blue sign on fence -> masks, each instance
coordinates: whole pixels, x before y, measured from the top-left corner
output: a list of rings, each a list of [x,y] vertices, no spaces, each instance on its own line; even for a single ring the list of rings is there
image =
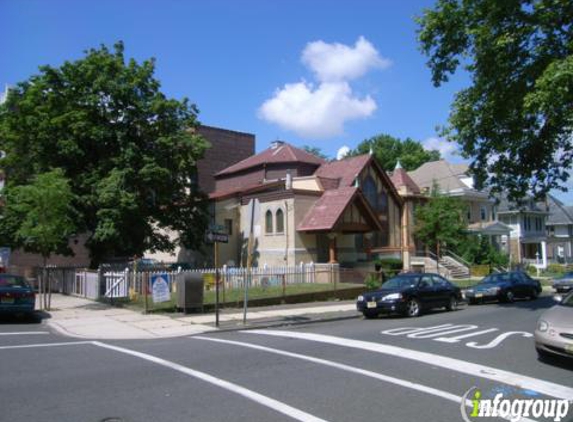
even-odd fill
[[[151,278],[152,299],[154,303],[166,302],[171,300],[171,297],[169,285],[169,279],[167,274],[154,274]]]

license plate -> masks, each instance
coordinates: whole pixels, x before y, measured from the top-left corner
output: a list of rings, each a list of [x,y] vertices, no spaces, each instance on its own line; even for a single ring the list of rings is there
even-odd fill
[[[14,298],[1,298],[0,301],[0,303],[5,304],[14,304]]]
[[[367,304],[367,308],[372,309],[370,308],[375,308],[377,307],[377,303],[375,302],[368,302]]]
[[[475,296],[477,298],[482,298],[483,296],[483,294],[481,293],[476,293]]]
[[[565,345],[565,351],[568,353],[573,354],[573,344],[568,344],[570,345]]]

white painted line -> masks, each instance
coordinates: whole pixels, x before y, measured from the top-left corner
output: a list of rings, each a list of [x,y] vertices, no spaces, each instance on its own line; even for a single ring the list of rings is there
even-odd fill
[[[43,335],[50,334],[49,332],[39,331],[31,331],[27,332],[8,332],[0,333],[0,336],[4,336],[21,335]]]
[[[249,330],[243,332],[249,334],[255,334],[311,341],[369,351],[412,360],[458,372],[499,382],[528,390],[532,390],[553,397],[569,400],[573,397],[573,388],[492,367],[481,365],[439,355],[388,345],[325,335],[299,332],[272,330]]]
[[[96,341],[91,343],[97,346],[140,358],[174,370],[209,383],[229,391],[240,395],[253,401],[301,422],[326,422],[326,421],[291,406],[238,385],[196,370],[147,354],[124,348],[110,345]]]
[[[379,373],[319,358],[267,347],[249,343],[199,336],[194,336],[190,339],[196,339],[231,345],[239,346],[276,354],[307,361],[331,367],[382,381],[418,391],[424,393],[432,395],[460,404],[464,401],[463,397],[452,394],[448,392],[421,384],[412,382],[402,379],[389,376]],[[466,398],[465,403],[467,407],[473,408],[473,402]],[[524,418],[523,417],[520,421],[527,422],[532,420]],[[511,421],[511,416],[506,419]]]
[[[94,342],[88,341],[80,341],[76,342],[72,342],[50,343],[36,344],[20,345],[4,346],[0,346],[0,350],[20,349],[31,348],[54,347],[67,346],[87,344],[91,344]]]

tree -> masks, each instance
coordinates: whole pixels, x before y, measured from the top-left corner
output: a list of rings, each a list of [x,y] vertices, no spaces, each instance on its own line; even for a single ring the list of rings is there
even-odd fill
[[[85,57],[73,62],[65,62],[61,67],[41,66],[40,72],[10,90],[6,102],[0,106],[0,149],[8,153],[2,163],[7,175],[8,186],[27,185],[33,177],[55,168],[61,168],[70,184],[78,212],[78,231],[90,234],[88,245],[94,266],[106,256],[127,256],[140,255],[147,250],[171,250],[178,242],[189,248],[199,247],[207,220],[206,197],[198,191],[196,184],[196,163],[209,144],[193,131],[197,124],[197,108],[186,99],[180,101],[166,98],[160,91],[160,83],[154,77],[154,59],[139,64],[134,60],[125,61],[123,43],[115,44],[115,51],[109,51],[105,46],[87,51]],[[181,233],[175,241],[166,234],[166,230]]]
[[[570,0],[515,0],[495,1],[473,0],[439,0],[433,9],[425,11],[422,17],[418,18],[419,28],[418,36],[422,50],[428,57],[434,85],[439,86],[444,83],[462,66],[471,76],[471,85],[456,94],[444,136],[460,145],[464,156],[473,160],[470,167],[481,185],[489,185],[494,192],[507,191],[511,199],[518,200],[530,192],[539,197],[553,188],[564,190],[573,160],[573,5]]]
[[[399,159],[403,168],[407,171],[411,171],[416,169],[423,164],[430,161],[435,161],[441,159],[439,151],[435,150],[425,150],[421,143],[409,138],[402,140],[386,134],[381,134],[361,142],[356,149],[351,152],[351,155],[357,155],[369,153],[371,149],[384,171],[390,171],[394,170]]]
[[[464,238],[467,228],[467,224],[463,217],[465,206],[459,199],[446,196],[440,193],[438,185],[434,184],[428,202],[415,210],[415,236],[426,245],[435,249],[438,260],[444,248],[454,246]]]
[[[327,160],[330,158],[325,154],[323,153],[321,148],[313,146],[305,145],[301,148],[309,153],[325,160]]]
[[[60,168],[37,176],[27,185],[16,186],[7,188],[3,193],[4,206],[0,220],[0,233],[5,241],[10,238],[9,243],[14,246],[21,247],[28,252],[40,254],[43,258],[43,265],[45,270],[47,260],[51,254],[58,252],[66,255],[71,252],[68,246],[69,238],[76,230],[74,219],[76,213],[72,203],[74,198],[69,182]],[[51,290],[46,284],[47,277],[44,272],[43,281],[40,287],[40,293]],[[49,300],[47,304],[44,295],[44,307],[49,308]]]

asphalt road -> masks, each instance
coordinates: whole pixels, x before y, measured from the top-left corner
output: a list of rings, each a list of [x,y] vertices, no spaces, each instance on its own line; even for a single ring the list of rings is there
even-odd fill
[[[384,317],[373,320],[357,319],[261,330],[221,333],[174,339],[102,342],[79,341],[51,333],[40,321],[22,322],[11,319],[0,319],[0,420],[12,421],[110,422],[169,421],[387,421],[463,421],[460,409],[461,396],[475,386],[488,398],[502,391],[506,397],[573,398],[573,361],[540,362],[537,358],[531,337],[538,315],[553,304],[548,296],[533,302],[520,302],[508,305],[487,304],[452,312],[434,312],[415,319]],[[573,420],[573,406],[564,420]]]

